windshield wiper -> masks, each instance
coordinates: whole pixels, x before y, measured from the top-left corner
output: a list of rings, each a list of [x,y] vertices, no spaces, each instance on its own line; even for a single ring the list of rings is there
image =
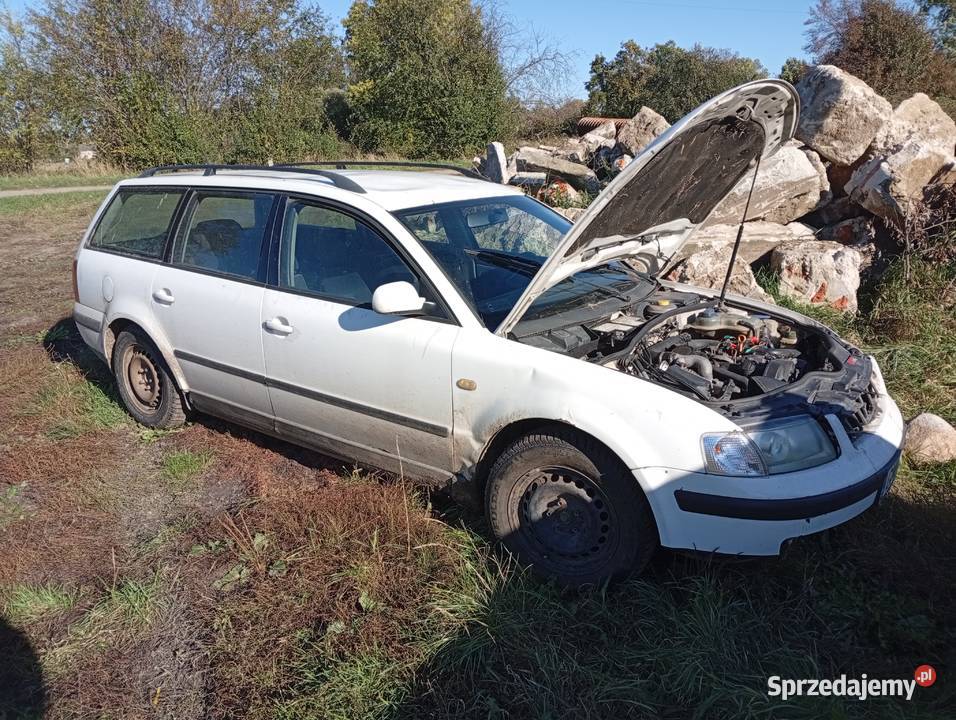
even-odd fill
[[[500,266],[518,271],[531,276],[535,275],[541,267],[541,263],[534,260],[498,251],[488,250],[484,250],[464,249],[464,252],[468,255]]]

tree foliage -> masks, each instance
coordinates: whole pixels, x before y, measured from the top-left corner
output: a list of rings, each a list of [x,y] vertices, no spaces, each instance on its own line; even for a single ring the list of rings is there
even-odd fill
[[[468,0],[357,0],[352,6],[344,23],[346,30],[345,50],[351,75],[348,96],[350,111],[350,139],[363,150],[386,149],[413,157],[460,154],[483,145],[499,133],[505,104],[505,79],[495,41],[482,21],[481,11]]]
[[[937,47],[926,14],[891,0],[818,0],[807,21],[807,49],[818,64],[833,64],[862,79],[894,104],[920,90],[943,101],[955,95],[956,77],[953,64]]]
[[[631,117],[644,105],[653,108],[672,123],[712,96],[742,83],[767,76],[767,72],[757,60],[742,57],[732,52],[696,45],[688,50],[669,42],[645,49],[633,41],[627,41],[611,61],[598,54],[591,63],[590,78],[587,83],[589,112],[606,116]]]
[[[36,158],[49,152],[55,143],[48,126],[42,118],[49,98],[44,96],[44,86],[36,70],[30,63],[30,57],[33,50],[30,37],[25,26],[8,13],[0,13],[0,169],[19,171],[29,169]]]
[[[795,57],[790,57],[784,62],[779,75],[780,78],[790,83],[795,85],[811,66],[805,61]]]
[[[28,14],[17,35],[8,27],[4,47],[11,47],[11,38],[23,37],[22,73],[33,79],[34,94],[44,102],[32,104],[31,124],[53,134],[63,146],[92,139],[104,159],[127,168],[162,163],[238,160],[292,159],[322,153],[334,139],[323,112],[323,91],[344,84],[344,65],[340,50],[321,13],[291,0],[263,3],[250,0],[51,0]],[[24,108],[29,95],[22,88],[16,91]],[[4,53],[4,70],[11,65]]]

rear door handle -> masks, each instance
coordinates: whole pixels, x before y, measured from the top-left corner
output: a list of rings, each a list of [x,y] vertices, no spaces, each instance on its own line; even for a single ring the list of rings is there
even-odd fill
[[[152,297],[155,302],[165,305],[169,305],[173,304],[175,299],[174,297],[168,288],[162,288],[152,293]]]
[[[264,323],[264,326],[267,331],[279,335],[286,336],[291,335],[294,329],[284,317],[276,317]]]

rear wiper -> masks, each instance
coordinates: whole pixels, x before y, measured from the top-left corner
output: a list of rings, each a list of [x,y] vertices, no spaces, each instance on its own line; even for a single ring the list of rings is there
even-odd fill
[[[541,266],[541,262],[503,252],[490,250],[483,250],[465,249],[464,252],[468,255],[494,264],[521,272],[532,276],[537,273]]]

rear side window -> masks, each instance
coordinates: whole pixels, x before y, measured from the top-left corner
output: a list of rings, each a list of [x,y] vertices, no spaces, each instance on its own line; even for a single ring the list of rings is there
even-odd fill
[[[106,210],[89,243],[91,247],[158,259],[162,258],[174,213],[183,195],[183,191],[124,191],[117,193]]]
[[[191,200],[186,215],[185,230],[180,232],[173,255],[173,262],[179,265],[203,269],[250,279],[259,278],[263,244],[266,236],[274,197],[268,193],[197,192]]]

